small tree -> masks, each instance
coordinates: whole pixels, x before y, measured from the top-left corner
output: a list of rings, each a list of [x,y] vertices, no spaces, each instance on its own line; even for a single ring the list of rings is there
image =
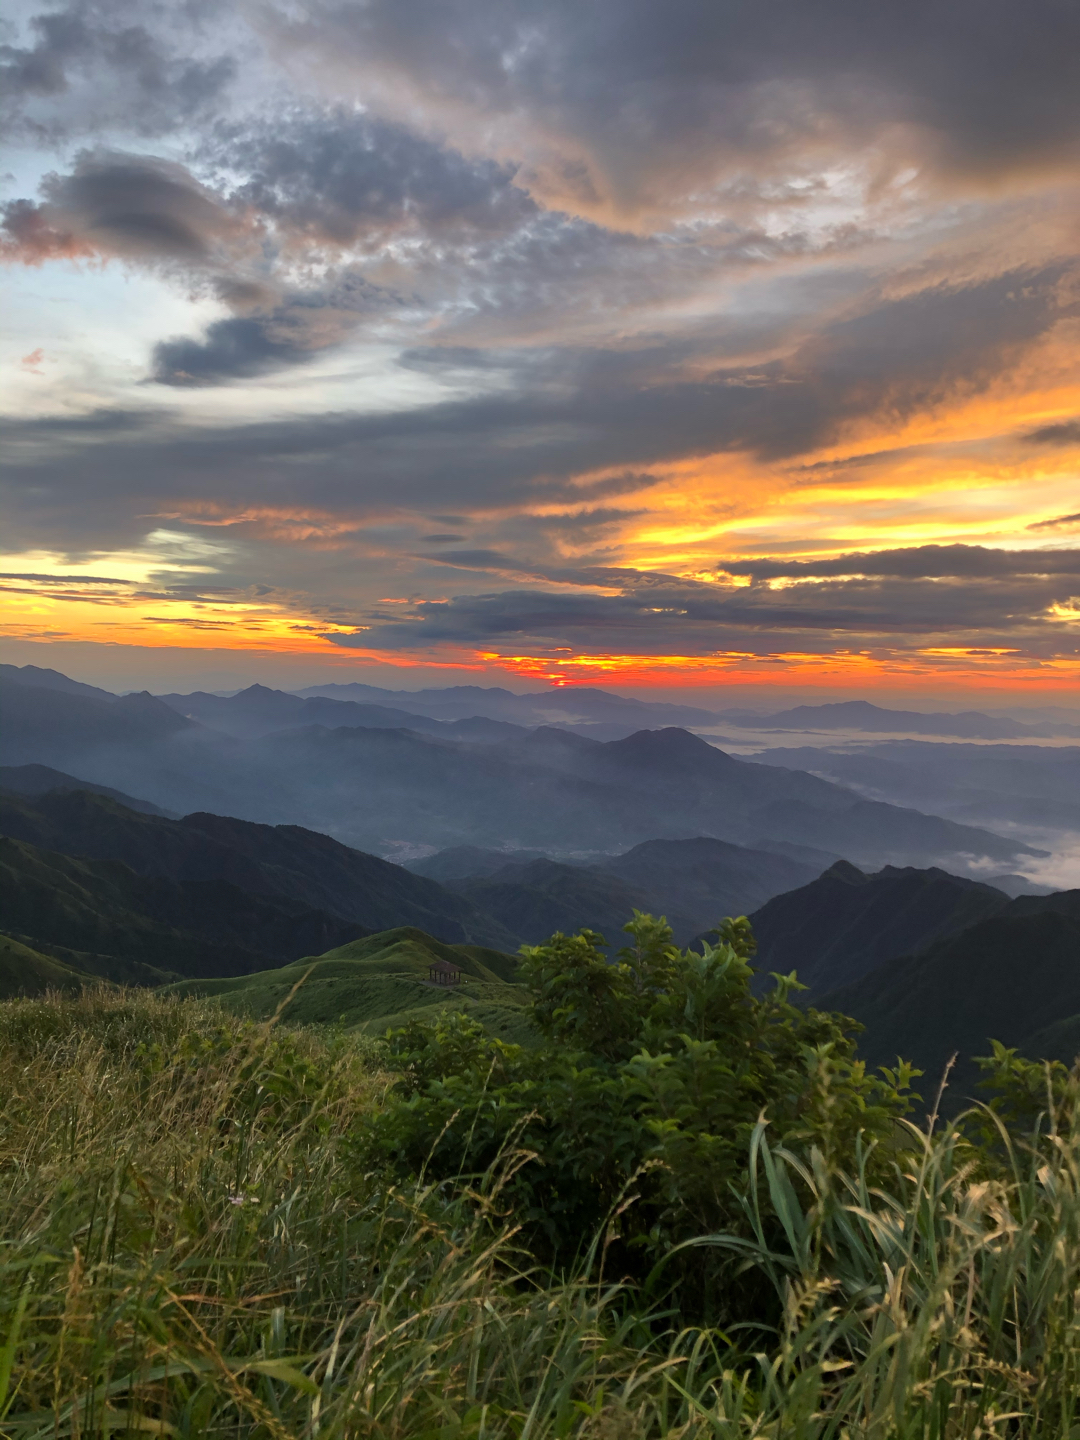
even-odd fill
[[[620,1204],[620,1264],[640,1273],[692,1235],[742,1227],[748,1145],[755,1125],[764,1116],[775,1144],[821,1151],[829,1161],[844,1163],[859,1145],[872,1148],[894,1139],[897,1118],[910,1108],[908,1067],[871,1078],[854,1055],[854,1021],[791,1004],[795,976],[776,977],[772,990],[760,999],[751,992],[753,936],[746,918],[723,922],[718,943],[699,952],[676,948],[667,922],[636,912],[626,929],[633,941],[611,961],[603,951],[603,937],[589,930],[523,949],[522,979],[532,992],[531,1017],[543,1043],[531,1050],[492,1039],[462,1013],[444,1012],[433,1022],[416,1022],[388,1037],[390,1059],[398,1074],[395,1097],[376,1123],[373,1142],[380,1156],[407,1170],[447,1178],[489,1170],[509,1146],[533,1157],[515,1170],[502,1192],[537,1253],[552,1261],[570,1259]]]

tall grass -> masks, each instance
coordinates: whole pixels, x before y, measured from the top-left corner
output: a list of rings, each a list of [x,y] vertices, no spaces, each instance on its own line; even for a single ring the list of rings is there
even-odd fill
[[[772,1279],[784,1311],[779,1331],[681,1329],[662,1304],[604,1274],[602,1235],[581,1274],[554,1280],[532,1269],[501,1202],[501,1180],[528,1156],[506,1154],[499,1172],[451,1187],[395,1186],[360,1167],[356,1138],[386,1090],[374,1052],[300,1032],[245,1027],[204,1003],[107,990],[0,1005],[0,1432],[14,1436],[340,1437],[552,1440],[556,1437],[835,1440],[1054,1440],[1080,1436],[1080,1158],[1072,1135],[1048,1130],[1037,1147],[1001,1137],[1001,1164],[991,1179],[956,1128],[933,1135],[912,1127],[907,1157],[886,1192],[829,1168],[820,1156],[776,1152],[761,1126],[749,1155],[746,1207],[753,1236],[757,1194],[768,1188],[785,1236],[701,1237]],[[650,1294],[664,1296],[662,1270]]]

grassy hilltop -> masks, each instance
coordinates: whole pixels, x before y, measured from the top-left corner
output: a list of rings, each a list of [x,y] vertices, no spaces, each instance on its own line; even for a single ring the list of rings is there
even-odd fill
[[[211,997],[233,1014],[265,1021],[280,1012],[280,1019],[291,1024],[341,1026],[371,1035],[430,1015],[434,1008],[448,1006],[467,1011],[494,1035],[520,1042],[528,1039],[529,1028],[521,1010],[527,996],[513,980],[518,966],[514,957],[478,946],[445,944],[413,927],[397,927],[293,964],[253,974],[223,979],[183,981],[166,988],[168,994]],[[460,969],[464,980],[460,986],[442,987],[428,983],[429,965],[442,959]]]
[[[583,938],[555,940],[521,962],[468,946],[436,947],[421,932],[400,929],[264,975],[146,989],[86,987],[0,1002],[0,1432],[11,1437],[153,1435],[261,1440],[932,1440],[1064,1440],[1080,1428],[1080,1079],[997,1053],[995,1110],[945,1126],[904,1118],[904,1076],[874,1081],[860,1070],[839,1019],[751,993],[746,922],[728,923],[721,945],[700,955],[674,949],[654,922],[642,922],[614,965]],[[489,1004],[532,1026],[531,1049],[498,1038],[475,1022]],[[444,996],[421,981],[435,953],[462,966],[471,984]],[[405,1021],[390,1044],[369,1038],[377,1006],[401,1001]]]

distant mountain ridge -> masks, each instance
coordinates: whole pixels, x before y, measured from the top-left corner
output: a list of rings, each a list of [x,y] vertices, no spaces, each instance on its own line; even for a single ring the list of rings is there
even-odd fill
[[[773,765],[812,771],[882,801],[932,807],[935,812],[969,825],[992,822],[1043,829],[1080,830],[1080,746],[952,742],[944,744],[912,739],[832,749],[801,746],[766,750],[759,758]]]
[[[992,1038],[1035,1058],[1056,1058],[1071,1064],[1080,1050],[1080,889],[1039,897],[1021,896],[985,918],[915,954],[896,958],[851,983],[823,994],[815,1003],[853,1016],[867,1027],[858,1047],[869,1065],[890,1064],[901,1054],[924,1070],[923,1095],[930,1101],[952,1055],[959,1057],[950,1081],[947,1109],[953,1110],[977,1096],[978,1071],[971,1058],[989,1053]]]
[[[723,717],[728,723],[742,728],[814,730],[827,729],[850,729],[871,732],[922,734],[945,737],[994,740],[1076,734],[1080,736],[1080,726],[1034,726],[1002,717],[994,717],[975,711],[954,713],[909,711],[886,709],[862,700],[827,703],[813,706],[804,705],[773,713],[757,714],[734,712]]]
[[[571,934],[584,927],[600,931],[615,948],[623,942],[622,929],[634,909],[667,917],[677,943],[686,945],[705,928],[726,915],[743,915],[767,898],[814,876],[814,869],[785,857],[703,837],[644,842],[625,853],[587,865],[559,864],[548,859],[512,860],[502,868],[450,879],[444,883],[468,897],[530,943],[540,943],[556,930]]]
[[[447,738],[497,740],[524,729],[506,722],[476,716],[450,721],[439,720],[405,710],[322,697],[303,697],[257,685],[227,697],[200,692],[188,695],[170,694],[156,697],[182,716],[240,739],[257,738],[280,731],[315,724],[329,727],[406,728]]]
[[[912,953],[1006,909],[1009,897],[992,886],[950,874],[938,868],[888,867],[869,875],[843,860],[807,884],[771,899],[750,916],[759,949],[754,963],[763,975],[795,971],[801,983],[808,986],[811,999],[860,979],[899,955]]]
[[[338,926],[360,926],[365,934],[395,924],[415,924],[449,942],[516,946],[513,938],[457,894],[378,857],[352,849],[323,834],[298,827],[272,827],[223,816],[196,813],[177,820],[137,813],[105,796],[64,790],[34,797],[0,794],[0,833],[52,851],[96,861],[120,861],[142,876],[163,878],[175,884],[225,882],[256,898],[330,916]]]
[[[558,723],[602,723],[621,722],[643,727],[650,719],[665,725],[715,725],[716,712],[700,707],[637,700],[593,687],[571,686],[538,692],[516,693],[501,687],[458,686],[415,691],[393,690],[353,682],[309,687],[293,692],[302,697],[322,697],[386,705],[439,720],[462,719],[471,716],[485,716],[526,726]]]
[[[918,811],[871,800],[809,773],[738,759],[679,727],[643,731],[606,743],[550,726],[467,744],[407,728],[306,725],[244,740],[215,731],[146,694],[108,700],[17,683],[3,685],[0,755],[7,765],[43,764],[177,811],[225,814],[264,824],[292,824],[334,835],[354,848],[394,855],[422,845],[440,848],[461,844],[546,850],[565,847],[570,836],[576,849],[615,852],[648,840],[703,836],[758,848],[774,843],[843,855],[863,865],[940,863],[952,857],[985,857],[1013,869],[1019,856],[1045,854],[1026,844]]]
[[[35,797],[59,791],[84,790],[116,801],[128,809],[146,814],[176,818],[150,802],[131,796],[107,786],[96,785],[43,765],[30,764],[16,767],[0,766],[0,791],[6,790],[14,794]]]
[[[561,861],[534,851],[507,852],[457,846],[409,865],[415,872],[440,878],[448,887],[468,896],[532,944],[557,930],[570,934],[583,926],[603,932],[609,942],[622,943],[621,929],[633,908],[667,917],[678,942],[684,944],[722,916],[749,913],[771,897],[814,878],[822,867],[806,861],[706,837],[645,841],[624,853],[588,860]]]

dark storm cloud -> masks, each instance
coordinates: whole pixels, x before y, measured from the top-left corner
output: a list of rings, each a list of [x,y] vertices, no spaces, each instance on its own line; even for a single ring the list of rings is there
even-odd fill
[[[275,338],[266,321],[248,318],[232,318],[212,323],[202,341],[183,337],[159,343],[154,352],[153,379],[159,383],[174,385],[202,385],[216,383],[228,378],[250,377],[312,358],[314,352],[297,343],[293,337]]]
[[[453,115],[463,107],[578,144],[589,158],[565,157],[567,187],[576,181],[584,198],[602,176],[625,197],[666,170],[676,185],[748,164],[767,180],[768,165],[837,143],[860,148],[886,139],[909,152],[931,152],[943,166],[978,172],[1073,156],[1080,134],[1080,10],[1059,0],[1035,0],[1019,9],[1012,0],[911,0],[905,5],[868,5],[862,0],[778,0],[766,6],[735,0],[673,0],[660,7],[651,0],[551,0],[508,7],[499,0],[326,0],[307,6],[304,20],[282,34],[341,65],[350,54],[358,73],[414,87],[405,100]]]
[[[160,342],[154,349],[151,379],[159,384],[187,386],[211,385],[254,376],[311,361],[321,351],[344,341],[367,316],[383,311],[395,298],[349,273],[325,289],[290,296],[263,315],[233,317],[212,323],[201,340],[183,337]]]
[[[1066,446],[1080,443],[1080,419],[1044,426],[1028,434],[1025,438],[1029,443]]]
[[[750,576],[756,579],[838,577],[863,575],[876,577],[952,579],[1040,576],[1080,576],[1080,550],[1002,550],[959,544],[945,546],[931,545],[869,553],[854,553],[830,559],[799,561],[770,558],[718,562],[718,570],[730,575]],[[1073,517],[1063,519],[1042,524],[1058,524]]]
[[[227,50],[212,47],[206,55],[195,54],[201,19],[212,13],[206,4],[192,3],[172,8],[146,0],[134,6],[127,0],[76,0],[62,8],[44,11],[29,18],[23,44],[0,45],[0,94],[10,128],[24,137],[57,140],[70,133],[85,134],[111,126],[122,126],[127,132],[143,136],[157,135],[207,115],[220,101],[237,74],[237,59]]]
[[[43,201],[16,200],[2,207],[5,257],[33,264],[57,256],[102,255],[152,263],[177,262],[186,267],[207,264],[215,246],[239,236],[239,221],[182,166],[150,156],[83,152],[71,173],[49,175],[41,186]]]
[[[593,502],[655,483],[648,467],[683,458],[734,450],[787,459],[837,439],[850,422],[883,418],[889,423],[977,393],[1021,357],[1065,311],[1059,299],[1060,266],[1038,271],[1018,271],[973,285],[946,287],[869,305],[861,315],[826,326],[788,359],[756,367],[722,367],[701,378],[685,378],[683,349],[673,341],[622,349],[476,354],[476,371],[495,392],[397,413],[321,415],[187,432],[150,418],[144,431],[76,452],[77,438],[38,424],[7,426],[8,459],[26,504],[64,528],[132,525],[131,514],[153,508],[155,496],[257,504],[267,488],[303,484],[306,501],[356,516],[389,508],[425,511],[472,507],[511,511],[533,503]],[[266,343],[289,344],[290,339],[256,332],[238,339],[225,333],[223,356],[169,350],[159,358],[183,370],[182,357],[225,373],[228,364],[257,365],[298,356],[265,356]],[[78,494],[67,484],[75,452],[83,481]],[[575,476],[617,470],[584,487]]]
[[[907,648],[944,643],[1023,648],[1030,653],[1080,653],[1080,643],[1053,618],[1052,606],[1068,603],[1079,566],[1067,577],[1031,574],[986,581],[888,577],[788,583],[778,588],[763,582],[746,587],[701,583],[659,574],[565,572],[567,583],[576,583],[576,592],[526,590],[456,596],[450,600],[426,602],[388,617],[384,612],[356,619],[375,623],[356,635],[334,636],[334,643],[345,647],[410,651],[448,644],[468,648],[571,649],[587,653],[706,654],[727,649],[769,654],[786,648],[808,650],[897,643]],[[590,584],[610,589],[622,584],[619,594],[581,593]]]
[[[341,109],[318,112],[297,111],[260,126],[220,128],[204,152],[211,165],[250,177],[232,191],[232,200],[275,220],[289,239],[343,246],[372,241],[388,231],[417,230],[428,235],[453,231],[501,233],[536,215],[538,206],[513,182],[515,168],[486,159],[473,160],[398,125]]]

